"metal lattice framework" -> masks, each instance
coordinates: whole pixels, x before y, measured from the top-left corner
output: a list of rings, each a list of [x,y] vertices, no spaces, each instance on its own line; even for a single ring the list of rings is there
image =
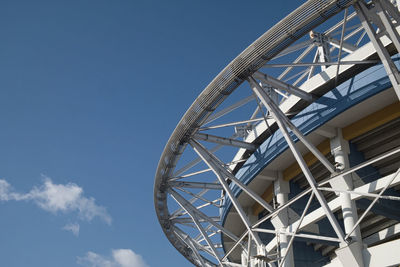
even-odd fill
[[[378,228],[371,229],[364,225],[375,216],[378,201],[392,201],[396,212],[400,211],[397,187],[400,183],[400,152],[398,119],[400,108],[397,104],[400,97],[400,76],[395,55],[400,51],[399,21],[400,15],[396,5],[386,0],[358,1],[309,0],[265,33],[222,70],[197,98],[177,125],[162,154],[156,174],[154,193],[155,208],[164,233],[177,250],[196,266],[293,266],[297,259],[293,249],[296,240],[306,240],[317,252],[324,245],[322,255],[330,257],[326,266],[373,266],[378,257],[369,250],[370,258],[365,257],[366,246],[392,240],[400,231],[400,224],[382,219]],[[349,162],[349,140],[366,147],[366,136],[379,136],[382,126],[390,137],[388,148],[360,160],[355,165]],[[384,108],[394,110],[382,124],[372,124],[363,132],[345,125],[360,125],[360,119],[367,116],[351,114],[352,109],[368,110],[370,103],[377,103],[373,111]],[[374,166],[380,162],[386,162],[385,175],[360,177],[357,171]],[[327,138],[329,153],[320,150],[322,137]],[[322,233],[320,229],[323,221],[333,234]],[[291,192],[295,182],[300,185],[297,193]],[[383,237],[384,231],[390,231],[392,235]],[[393,256],[394,263],[399,264],[400,260]],[[331,93],[335,99],[328,99]]]

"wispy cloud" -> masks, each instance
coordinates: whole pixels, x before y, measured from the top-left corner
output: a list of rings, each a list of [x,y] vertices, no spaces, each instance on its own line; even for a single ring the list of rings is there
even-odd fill
[[[92,252],[88,252],[84,257],[78,257],[77,263],[83,266],[90,267],[148,267],[148,266],[143,259],[141,255],[137,254],[130,249],[116,249],[112,250],[112,254],[109,258]]]
[[[108,224],[111,224],[112,219],[105,208],[96,204],[95,199],[91,197],[89,198],[85,197],[83,189],[74,183],[60,184],[54,184],[50,178],[45,177],[42,185],[38,187],[34,187],[27,193],[22,193],[16,192],[6,180],[0,178],[0,201],[31,201],[44,210],[53,213],[61,212],[65,213],[72,212],[77,212],[80,219],[90,221],[97,216]]]
[[[80,226],[78,223],[68,223],[70,224],[66,224],[62,229],[67,231],[71,231],[75,236],[79,236]]]

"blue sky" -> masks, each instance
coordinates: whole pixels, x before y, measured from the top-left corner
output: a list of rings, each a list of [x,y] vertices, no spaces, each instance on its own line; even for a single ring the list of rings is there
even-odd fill
[[[299,5],[298,1],[171,1],[98,0],[42,1],[5,0],[0,2],[0,221],[0,266],[108,266],[136,267],[151,266],[191,266],[172,246],[164,236],[156,218],[153,206],[153,180],[159,158],[166,142],[182,115],[201,91],[222,68],[261,34]]]

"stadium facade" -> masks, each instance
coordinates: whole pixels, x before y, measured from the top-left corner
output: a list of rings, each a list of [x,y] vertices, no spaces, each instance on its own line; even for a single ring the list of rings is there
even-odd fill
[[[361,1],[339,0],[309,0],[267,31],[223,69],[195,100],[176,127],[164,149],[156,174],[154,190],[155,209],[163,231],[173,246],[194,265],[199,266],[330,266],[400,266],[400,72],[400,14],[396,4],[386,0]]]

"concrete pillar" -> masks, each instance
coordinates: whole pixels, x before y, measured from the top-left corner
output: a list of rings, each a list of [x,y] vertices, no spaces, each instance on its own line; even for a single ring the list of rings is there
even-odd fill
[[[336,169],[343,170],[350,168],[349,163],[348,155],[350,152],[348,141],[343,139],[341,129],[336,129],[337,133],[335,137],[331,139],[330,146],[331,144],[331,152],[334,157]],[[355,202],[351,200],[349,193],[338,193],[340,199],[342,204],[342,209],[344,226],[346,235],[351,231],[358,219],[357,211],[356,207]],[[352,246],[351,250],[357,260],[358,266],[364,266],[362,258],[362,253],[363,247],[361,234],[359,226],[357,227],[350,236],[352,240]],[[354,188],[352,177],[351,175],[344,175],[346,176],[339,177],[333,181],[331,183],[332,188],[342,190],[353,190]],[[344,243],[340,247],[345,247],[348,245]]]
[[[274,183],[274,192],[276,199],[277,204],[280,206],[288,202],[288,195],[290,192],[289,181],[284,181],[282,177],[282,173],[279,173],[278,179]],[[279,234],[280,246],[280,253],[282,258],[287,254],[285,262],[283,265],[285,267],[290,267],[294,266],[293,248],[288,249],[288,244],[291,237],[284,234]],[[278,214],[280,223],[273,223],[277,229],[283,231],[287,231],[287,227],[289,224],[289,209],[287,208],[283,210]]]
[[[245,254],[245,258],[242,252],[242,265],[248,267],[265,267],[265,263],[261,257],[266,255],[265,247],[263,246],[257,246],[257,244],[253,241],[255,240],[251,240],[250,245],[248,242],[247,247],[249,250],[249,255]],[[253,214],[252,206],[247,209],[247,213],[250,223],[252,224],[256,223],[258,220],[258,216]],[[253,234],[258,235],[258,232]],[[243,264],[244,261],[246,265]]]

